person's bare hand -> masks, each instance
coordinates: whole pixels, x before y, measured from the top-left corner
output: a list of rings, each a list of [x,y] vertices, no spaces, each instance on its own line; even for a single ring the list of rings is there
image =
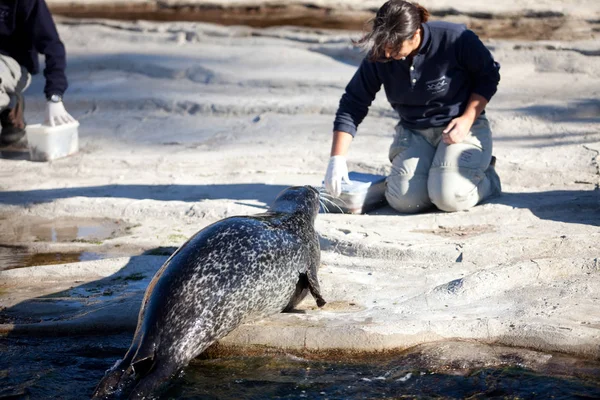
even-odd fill
[[[444,130],[442,134],[442,141],[447,145],[454,144],[462,142],[468,135],[473,124],[473,120],[470,118],[465,116],[461,116],[452,120]]]

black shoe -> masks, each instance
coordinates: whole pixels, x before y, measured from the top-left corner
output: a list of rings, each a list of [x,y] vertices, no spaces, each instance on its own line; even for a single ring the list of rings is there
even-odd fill
[[[492,189],[492,194],[491,192],[490,197],[494,197],[500,195],[502,192],[501,182],[499,177],[495,170],[496,161],[496,157],[493,155],[489,166],[485,172],[486,175],[490,181]]]
[[[24,99],[22,94],[16,94],[17,100],[15,107],[11,109],[7,108],[0,113],[0,124],[2,125],[2,129],[0,133],[0,143],[3,145],[9,145],[20,141],[25,135],[26,124],[24,118]]]

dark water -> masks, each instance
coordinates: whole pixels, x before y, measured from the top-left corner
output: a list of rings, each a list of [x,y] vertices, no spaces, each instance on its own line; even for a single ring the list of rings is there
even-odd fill
[[[104,219],[77,219],[73,218],[53,219],[45,219],[37,217],[21,217],[16,225],[7,220],[0,221],[0,270],[33,266],[69,263],[107,258],[109,255],[93,250],[102,244],[104,240],[115,237],[128,228],[123,222]],[[30,243],[48,243],[55,244],[74,243],[82,250],[53,252],[35,252],[30,249]]]
[[[4,270],[18,268],[22,268],[41,265],[47,265],[62,264],[102,259],[110,255],[87,251],[69,252],[54,252],[32,253],[25,248],[9,248],[0,246],[0,270]]]
[[[251,399],[380,399],[402,398],[419,399],[433,398],[456,399],[600,399],[600,363],[588,362],[584,368],[572,371],[571,376],[548,376],[516,366],[475,369],[456,369],[442,368],[443,372],[424,368],[419,358],[404,354],[393,358],[378,359],[374,357],[358,361],[311,361],[289,355],[279,355],[252,357],[232,357],[213,359],[196,359],[175,378],[159,399],[219,399],[228,400]],[[81,399],[88,398],[106,369],[124,354],[130,343],[131,334],[106,337],[58,338],[0,338],[0,399]]]
[[[76,218],[47,219],[38,217],[31,217],[25,216],[18,219],[16,224],[10,220],[2,226],[4,228],[0,234],[0,240],[4,243],[27,242],[37,242],[66,243],[70,242],[91,243],[99,243],[103,240],[114,236],[118,231],[126,228],[122,222],[108,219]]]

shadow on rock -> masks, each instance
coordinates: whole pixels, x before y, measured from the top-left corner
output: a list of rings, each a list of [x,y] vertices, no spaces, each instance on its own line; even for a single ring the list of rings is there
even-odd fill
[[[60,266],[45,266],[33,268],[21,268],[0,272],[0,284],[20,293],[29,291],[42,292],[51,292],[47,289],[59,286],[62,290],[29,299],[0,310],[0,334],[6,334],[54,336],[86,334],[102,334],[132,332],[136,328],[139,309],[146,288],[154,274],[167,259],[171,248],[159,248],[146,252],[153,255],[133,256],[120,269],[118,265],[110,266],[105,259],[100,266],[91,263],[83,267],[77,264],[67,264]],[[96,280],[89,281],[93,276],[106,276]],[[124,259],[114,259],[116,263],[124,263]],[[81,281],[89,282],[77,285]]]
[[[14,191],[4,191],[0,197],[0,204],[18,205],[36,203],[45,203],[60,199],[76,197],[101,198],[123,198],[139,200],[147,199],[161,201],[174,201],[193,202],[212,199],[255,200],[269,205],[277,195],[290,186],[282,185],[271,185],[259,183],[249,183],[247,184],[200,185],[104,185],[100,186]]]
[[[595,98],[580,100],[570,103],[565,106],[545,105],[534,105],[518,109],[516,111],[527,115],[531,115],[554,122],[596,123],[600,122],[600,100]]]
[[[496,204],[501,204],[517,208],[528,209],[539,218],[558,222],[573,223],[596,226],[600,226],[600,190],[558,190],[541,192],[515,193],[505,192],[500,196],[489,200],[487,203]]]
[[[109,265],[105,259],[102,264],[103,268],[93,264],[81,267],[74,264],[71,270],[68,265],[43,267],[17,269],[0,272],[0,294],[5,294],[1,299],[4,304],[11,299],[6,294],[8,287],[13,292],[21,295],[29,290],[48,293],[0,309],[0,350],[3,354],[0,363],[0,398],[63,398],[68,399],[89,398],[95,386],[107,370],[126,353],[137,324],[139,309],[147,286],[155,273],[176,248],[161,247],[146,251],[146,255],[131,257],[128,261],[114,258],[116,265]],[[103,274],[107,276],[82,284],[78,283]],[[56,292],[51,291],[58,286],[66,289]]]

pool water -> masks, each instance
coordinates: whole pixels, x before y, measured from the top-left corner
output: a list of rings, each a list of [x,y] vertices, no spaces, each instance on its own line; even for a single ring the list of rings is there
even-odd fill
[[[492,366],[483,368],[453,368],[451,364],[432,368],[417,354],[408,352],[396,356],[376,357],[372,356],[351,360],[311,360],[288,354],[194,359],[157,398],[162,399],[365,399],[417,398],[472,399],[496,398],[501,399],[600,399],[600,362],[580,360],[567,362],[579,367],[572,368],[569,375],[540,373],[515,365]],[[126,352],[131,340],[131,335],[56,338],[0,337],[0,399],[41,399],[50,398],[73,399],[89,398],[95,386],[108,368]]]

